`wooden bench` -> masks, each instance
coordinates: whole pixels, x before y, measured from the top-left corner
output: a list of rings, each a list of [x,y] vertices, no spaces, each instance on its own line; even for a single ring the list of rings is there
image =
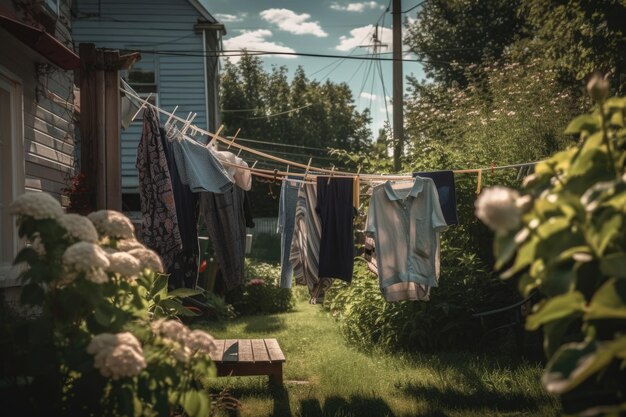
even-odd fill
[[[216,352],[211,356],[216,365],[218,376],[243,376],[268,375],[270,384],[282,386],[283,382],[282,366],[286,359],[276,339],[229,339],[227,340],[216,340],[217,348]]]

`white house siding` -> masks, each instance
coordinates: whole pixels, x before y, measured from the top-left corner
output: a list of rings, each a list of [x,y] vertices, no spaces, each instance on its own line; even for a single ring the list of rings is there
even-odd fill
[[[47,191],[65,205],[67,201],[63,196],[63,188],[68,187],[68,180],[73,173],[74,159],[74,137],[75,127],[72,104],[73,100],[73,72],[63,70],[49,63],[46,59],[23,43],[12,34],[0,27],[0,73],[3,78],[18,86],[22,108],[17,113],[17,121],[19,125],[13,132],[11,153],[23,148],[22,158],[16,154],[12,161],[12,173],[9,178],[0,178],[4,187],[11,187],[13,194],[17,195],[25,191]],[[14,301],[18,291],[16,287],[16,270],[11,268],[8,259],[0,259],[0,286],[3,290],[4,295]],[[69,0],[61,0],[59,17],[56,21],[55,36],[63,43],[71,46],[71,37]],[[0,247],[12,257],[21,244],[17,240],[14,230],[0,235]],[[5,10],[14,10],[12,0],[0,0],[0,6]],[[3,113],[11,109],[0,109]]]
[[[154,55],[158,90],[158,104],[163,108],[170,111],[179,105],[176,114],[185,118],[189,112],[198,113],[193,123],[208,129],[205,89],[205,67],[204,62],[202,33],[195,33],[194,26],[201,18],[199,12],[186,0],[137,0],[130,2],[126,0],[112,0],[102,1],[98,10],[98,0],[78,0],[77,17],[73,24],[74,43],[83,42],[93,43],[100,47],[136,51],[172,51],[196,56],[171,56],[159,54]],[[125,193],[135,193],[138,185],[137,171],[135,167],[136,151],[141,132],[141,124],[137,122],[130,125],[122,134],[122,186]],[[144,53],[143,62],[153,57]],[[138,65],[146,64],[140,61]]]
[[[47,60],[0,27],[0,65],[16,76],[22,85],[23,97],[23,134],[25,190],[49,192],[61,201],[62,189],[68,185],[67,179],[73,174],[74,156],[74,132],[75,126],[73,118],[73,72],[60,69],[49,63],[46,71],[38,64],[48,64]],[[61,18],[58,19],[56,33],[61,41],[70,34],[69,1],[61,0]],[[12,8],[12,1],[2,0],[0,2],[5,8]],[[56,94],[57,100],[50,99],[48,93]],[[64,101],[68,102],[63,105],[55,101]]]

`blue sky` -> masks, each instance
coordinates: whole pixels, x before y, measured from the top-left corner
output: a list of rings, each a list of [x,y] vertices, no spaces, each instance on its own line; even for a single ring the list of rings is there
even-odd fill
[[[388,47],[381,47],[380,52],[391,52],[391,29],[392,15],[385,12],[390,0],[367,1],[315,0],[210,0],[208,9],[217,19],[224,23],[228,32],[224,39],[224,50],[246,49],[252,50],[298,52],[337,55],[365,55],[372,52],[372,48],[362,47],[358,45],[371,45],[374,25],[379,24],[378,38]],[[274,65],[287,65],[291,77],[297,65],[302,65],[308,77],[322,81],[326,79],[337,82],[346,82],[351,87],[358,109],[370,108],[373,120],[371,127],[375,138],[378,130],[386,120],[385,99],[378,65],[374,61],[347,60],[313,57],[300,57],[275,55],[262,57],[268,71]],[[390,99],[392,87],[392,61],[381,62],[380,69],[386,90],[386,96]],[[414,74],[423,79],[422,67],[417,62],[404,62],[404,74]],[[415,5],[418,0],[405,0],[401,8],[405,10]],[[413,18],[416,11],[412,11],[406,18]],[[387,109],[391,118],[391,106],[388,101]],[[392,55],[383,53],[384,58]]]

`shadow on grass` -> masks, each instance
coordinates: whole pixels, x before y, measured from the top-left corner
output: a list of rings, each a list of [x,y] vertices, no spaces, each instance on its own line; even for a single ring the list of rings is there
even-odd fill
[[[428,403],[430,407],[435,409],[440,407],[445,410],[473,410],[486,408],[495,409],[502,411],[535,411],[539,409],[539,404],[537,404],[537,398],[520,393],[513,393],[495,392],[484,387],[480,387],[472,392],[467,392],[452,388],[448,388],[442,389],[435,387],[412,383],[403,388],[403,392],[419,401]]]
[[[365,417],[369,416],[376,417],[395,417],[395,415],[385,401],[379,398],[368,398],[360,396],[353,396],[348,399],[336,396],[330,396],[325,400],[323,408],[318,399],[308,399],[301,401],[301,413],[302,417]]]
[[[245,322],[245,332],[262,333],[272,333],[286,329],[285,320],[281,317],[273,316],[269,316],[254,316],[244,317],[239,321]]]

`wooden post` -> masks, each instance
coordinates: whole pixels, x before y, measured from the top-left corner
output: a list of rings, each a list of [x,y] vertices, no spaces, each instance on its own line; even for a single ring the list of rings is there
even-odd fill
[[[119,52],[105,52],[105,62],[106,70],[104,71],[105,91],[105,101],[104,124],[105,128],[106,190],[106,208],[121,211],[122,207],[121,182],[121,138],[120,115],[120,105],[119,74],[117,69],[112,69],[115,60],[119,58]]]
[[[96,205],[95,193],[97,188],[96,183],[97,174],[96,167],[97,156],[96,123],[97,116],[96,99],[96,81],[95,77],[94,64],[96,60],[96,52],[94,44],[81,43],[79,46],[79,52],[81,64],[80,75],[80,128],[81,170],[86,176],[86,184],[88,191],[89,208],[95,209]]]
[[[398,173],[401,169],[401,158],[403,153],[404,143],[403,112],[403,84],[402,49],[401,0],[393,0],[392,14],[393,16],[392,21],[393,55],[393,115],[394,161],[394,171]]]
[[[121,210],[121,138],[120,113],[119,70],[129,68],[141,55],[137,53],[120,56],[119,51],[107,51],[96,49],[94,44],[80,43],[79,48],[81,63],[80,83],[81,87],[81,111],[80,120],[81,142],[81,170],[87,177],[87,183],[90,194],[90,206],[95,209],[106,209]]]
[[[96,168],[97,175],[96,180],[96,209],[103,209],[107,208],[106,188],[107,186],[106,151],[106,138],[105,125],[104,121],[106,108],[104,72],[100,70],[95,71],[96,87],[95,93],[96,95],[96,147],[97,151]]]

